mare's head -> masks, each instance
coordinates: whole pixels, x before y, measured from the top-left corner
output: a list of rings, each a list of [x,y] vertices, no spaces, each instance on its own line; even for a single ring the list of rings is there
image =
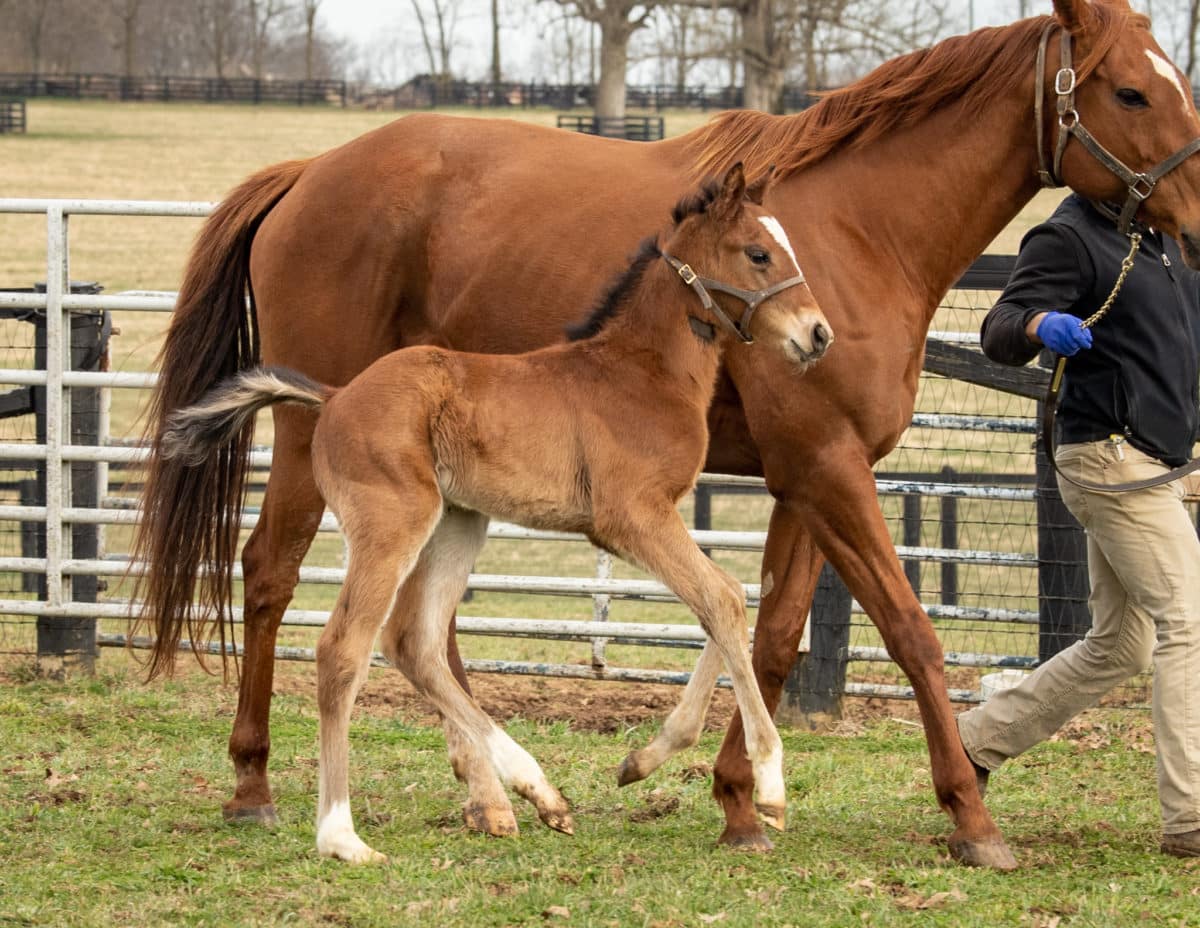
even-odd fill
[[[1045,68],[1044,121],[1049,133],[1044,145],[1051,158],[1061,126],[1076,122],[1136,175],[1150,174],[1200,136],[1200,122],[1188,82],[1151,35],[1147,18],[1132,11],[1126,0],[1052,0],[1057,24],[1072,36],[1073,62],[1077,77],[1072,110],[1060,118],[1056,108],[1072,77],[1060,71],[1061,30],[1054,30],[1048,42]],[[1200,269],[1200,153],[1185,157],[1154,184],[1138,180],[1131,210],[1142,194],[1148,193],[1136,217],[1165,231],[1180,241],[1187,265]],[[1061,180],[1087,198],[1126,204],[1131,184],[1106,165],[1075,135],[1068,140],[1062,156]]]
[[[761,204],[770,174],[748,187],[740,162],[729,169],[720,183],[710,182],[675,207],[673,230],[665,236],[661,249],[664,258],[675,267],[684,285],[695,291],[696,299],[691,311],[694,330],[702,337],[724,340],[724,344],[755,341],[777,348],[795,363],[806,366],[822,358],[833,340],[833,332],[806,283],[794,252],[780,223]]]

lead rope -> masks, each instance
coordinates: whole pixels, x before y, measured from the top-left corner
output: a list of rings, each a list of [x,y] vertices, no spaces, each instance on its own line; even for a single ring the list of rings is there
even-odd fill
[[[1048,460],[1055,473],[1076,487],[1096,492],[1116,493],[1149,488],[1171,482],[1200,467],[1200,458],[1194,459],[1186,464],[1152,478],[1115,484],[1102,484],[1071,477],[1060,470],[1055,459],[1053,434],[1058,399],[1067,360],[1066,356],[1058,355],[1042,410],[1042,439]],[[1130,234],[1131,249],[1121,264],[1121,269],[1111,292],[1099,309],[1080,323],[1081,328],[1090,329],[1109,312],[1133,267],[1136,255],[1143,236],[1135,231]]]

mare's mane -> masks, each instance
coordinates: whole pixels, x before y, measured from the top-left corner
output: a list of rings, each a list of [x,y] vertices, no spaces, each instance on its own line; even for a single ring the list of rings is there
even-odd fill
[[[625,307],[651,263],[661,257],[657,235],[652,235],[641,242],[628,267],[614,278],[606,288],[603,295],[583,321],[567,327],[568,341],[578,341],[594,337]],[[673,224],[677,228],[682,221],[690,216],[704,214],[719,193],[720,185],[713,179],[704,182],[698,191],[687,194],[676,203],[671,212]]]
[[[887,61],[859,81],[824,95],[820,102],[803,112],[782,118],[755,111],[728,111],[691,133],[690,146],[697,176],[715,174],[736,160],[744,161],[747,177],[755,177],[774,164],[778,180],[811,166],[841,150],[861,146],[918,123],[945,106],[961,103],[965,113],[977,113],[996,99],[1013,91],[1032,73],[1040,34],[1055,18],[1042,15],[1006,26],[981,29]],[[1148,28],[1146,17],[1121,7],[1090,3],[1095,39],[1088,55],[1074,65],[1082,81],[1106,55],[1127,24]],[[1052,40],[1049,54],[1056,55],[1056,41]]]

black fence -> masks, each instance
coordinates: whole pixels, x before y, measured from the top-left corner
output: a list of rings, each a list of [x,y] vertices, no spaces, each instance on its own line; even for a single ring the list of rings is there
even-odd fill
[[[398,87],[385,88],[338,80],[296,80],[168,76],[130,77],[108,74],[58,74],[0,73],[0,96],[164,102],[223,102],[350,106],[360,106],[370,109],[431,109],[447,107],[554,109],[595,108],[595,87],[589,84],[552,84],[532,82],[468,82],[420,76]],[[741,87],[631,85],[626,88],[626,107],[659,111],[670,109],[717,110],[742,108],[745,98]],[[818,98],[799,87],[783,90],[783,108],[792,111],[804,109]]]
[[[662,116],[649,116],[599,117],[594,115],[560,114],[556,117],[556,127],[582,133],[635,141],[658,141],[664,137],[664,121]]]
[[[0,134],[15,133],[26,133],[26,108],[24,100],[0,100]]]

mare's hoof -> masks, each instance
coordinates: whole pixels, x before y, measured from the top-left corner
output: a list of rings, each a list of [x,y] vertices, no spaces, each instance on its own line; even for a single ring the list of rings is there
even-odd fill
[[[486,807],[481,804],[469,803],[462,808],[463,820],[467,829],[497,837],[507,837],[517,835],[519,831],[513,810],[509,808]]]
[[[620,765],[617,776],[617,783],[620,788],[645,779],[646,774],[640,771],[636,757],[638,753],[635,751],[626,756]]]
[[[761,820],[767,825],[776,831],[783,832],[786,828],[786,807],[756,803],[755,808]]]
[[[967,866],[993,869],[1001,871],[1012,871],[1017,869],[1018,865],[1014,856],[1003,839],[999,837],[983,840],[957,840],[952,836],[949,842],[949,850],[952,857],[957,861]]]
[[[774,850],[773,843],[762,829],[758,828],[751,830],[734,830],[727,827],[718,840],[718,844],[738,850],[743,850],[758,853],[767,853]]]
[[[272,802],[264,805],[243,805],[235,804],[236,800],[225,804],[222,809],[223,820],[228,823],[245,824],[258,824],[266,826],[274,826],[278,824],[278,818]]]

